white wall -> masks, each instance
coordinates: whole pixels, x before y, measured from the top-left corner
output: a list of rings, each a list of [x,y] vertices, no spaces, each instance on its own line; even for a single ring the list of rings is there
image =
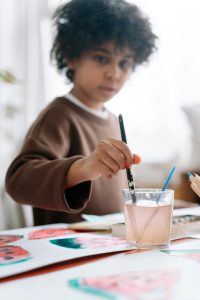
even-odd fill
[[[200,109],[200,90],[199,86],[200,70],[200,41],[199,37],[200,19],[200,0],[170,0],[166,1],[156,0],[135,0],[134,3],[138,4],[150,18],[155,32],[159,36],[158,50],[152,57],[149,64],[139,67],[127,83],[125,88],[112,100],[108,103],[108,107],[116,114],[123,113],[126,128],[128,141],[131,148],[142,156],[143,163],[135,169],[139,180],[154,180],[163,182],[173,164],[177,165],[180,171],[192,168],[200,169],[200,160],[198,155],[200,146],[200,127],[199,121]],[[14,155],[20,141],[26,130],[37,114],[39,110],[56,96],[67,92],[70,87],[65,85],[64,80],[49,63],[49,53],[51,46],[51,37],[50,16],[56,5],[64,1],[46,0],[0,0],[0,69],[8,68],[22,81],[22,85],[11,87],[4,94],[5,88],[0,82],[1,109],[0,128],[0,141],[3,146],[0,150],[0,188],[2,188],[5,167],[10,161],[10,155]],[[195,114],[190,114],[190,121],[196,124],[191,127],[181,106],[190,106],[196,103]],[[11,109],[18,109],[16,114],[8,120],[7,125],[4,118],[11,103]],[[11,119],[17,126],[12,125],[14,137],[4,134],[11,128]]]
[[[192,130],[185,114],[182,110],[182,106],[200,103],[200,90],[198,82],[200,77],[200,61],[199,57],[200,49],[200,39],[198,38],[200,25],[200,5],[198,0],[171,0],[167,1],[153,0],[128,0],[139,5],[144,12],[150,19],[154,31],[159,38],[158,43],[158,50],[152,57],[149,63],[137,69],[130,79],[125,88],[114,98],[106,105],[116,114],[122,113],[124,115],[129,143],[133,150],[141,154],[144,163],[159,163],[174,162],[178,165],[180,169],[186,169],[192,167],[196,164],[200,169],[200,161],[193,161],[191,140]],[[64,81],[46,62],[45,69],[45,82],[49,82],[46,86],[46,102],[57,94],[61,94],[70,88],[64,85]],[[48,43],[50,48],[50,21],[46,19],[43,22],[43,38],[46,56],[49,52]],[[55,1],[52,1],[52,7],[55,8]]]

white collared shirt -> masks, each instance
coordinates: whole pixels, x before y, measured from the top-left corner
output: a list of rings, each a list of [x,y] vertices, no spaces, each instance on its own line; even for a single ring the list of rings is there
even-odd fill
[[[70,93],[69,93],[64,97],[66,98],[74,104],[88,112],[94,115],[103,119],[107,119],[109,115],[109,111],[104,107],[103,107],[102,111],[98,111],[89,107],[80,101],[80,100]]]

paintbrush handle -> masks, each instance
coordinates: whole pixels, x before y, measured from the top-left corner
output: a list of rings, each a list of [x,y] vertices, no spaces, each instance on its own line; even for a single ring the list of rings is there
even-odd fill
[[[131,171],[129,168],[127,169],[126,170],[128,182],[128,187],[131,194],[132,200],[133,204],[134,203],[136,202],[135,187],[133,179],[133,176]],[[126,134],[125,131],[123,119],[122,115],[120,113],[119,118],[119,122],[121,135],[122,141],[126,143],[127,144]]]
[[[127,177],[128,178],[129,186],[133,191],[135,188],[133,177],[130,169],[126,169]]]
[[[126,169],[127,176],[128,180],[128,187],[131,194],[132,202],[135,203],[137,199],[136,198],[135,191],[135,187],[133,177],[130,169]]]

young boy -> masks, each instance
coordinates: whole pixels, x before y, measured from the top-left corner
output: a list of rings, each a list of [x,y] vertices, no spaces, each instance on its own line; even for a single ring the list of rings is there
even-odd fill
[[[117,118],[104,107],[104,103],[118,93],[136,66],[146,61],[155,48],[155,42],[156,36],[152,33],[150,24],[137,7],[122,0],[73,0],[57,8],[53,19],[56,32],[50,57],[56,61],[58,70],[65,71],[67,79],[73,83],[73,89],[65,96],[57,98],[42,111],[28,132],[21,150],[9,168],[6,177],[6,185],[7,191],[16,202],[33,205],[34,221],[36,225],[59,222],[73,222],[82,220],[81,213],[96,214],[106,214],[122,211],[122,189],[127,187],[127,181],[125,172],[119,171],[140,162],[140,157],[132,153],[126,144],[121,141]]]

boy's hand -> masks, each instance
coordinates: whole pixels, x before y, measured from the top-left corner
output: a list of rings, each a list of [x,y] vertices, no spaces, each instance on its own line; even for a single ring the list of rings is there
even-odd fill
[[[94,180],[102,176],[107,178],[111,178],[118,173],[118,171],[123,169],[128,168],[134,163],[140,163],[140,157],[133,155],[127,145],[123,142],[119,140],[113,138],[109,138],[100,142],[97,146],[93,153],[88,157],[83,159],[85,164],[86,171],[89,176],[89,180]]]
[[[131,165],[140,163],[141,160],[139,156],[135,154],[133,155],[127,145],[123,141],[112,138],[110,138],[102,141],[98,144],[93,152],[90,156],[80,159],[74,162],[71,166],[67,175],[66,182],[66,187],[69,187],[85,181],[91,180],[95,180],[102,176],[107,178],[111,178],[115,175],[121,170],[126,168],[130,168]]]

